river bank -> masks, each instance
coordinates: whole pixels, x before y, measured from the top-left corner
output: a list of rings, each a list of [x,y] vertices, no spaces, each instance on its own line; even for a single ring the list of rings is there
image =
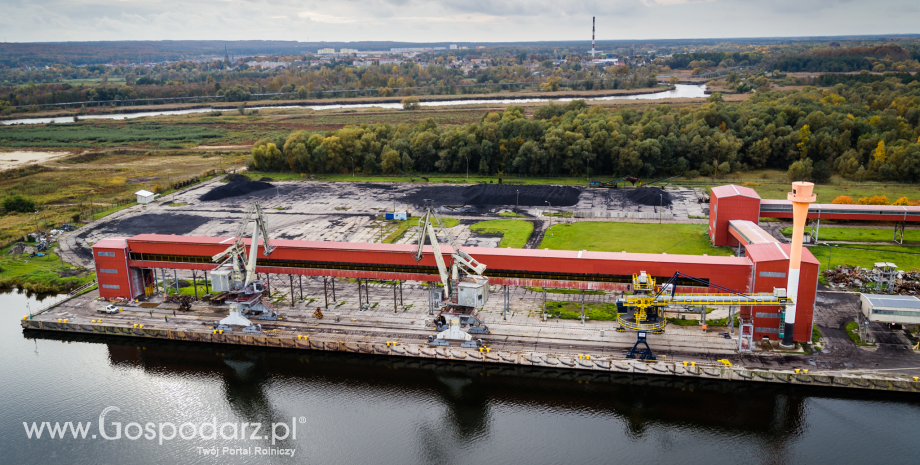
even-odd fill
[[[81,119],[105,118],[122,119],[148,116],[185,114],[212,111],[234,111],[241,103],[245,103],[247,109],[279,108],[332,109],[377,107],[392,109],[402,108],[401,102],[405,97],[396,97],[302,100],[269,100],[242,102],[222,102],[90,108],[77,117]],[[416,96],[423,107],[497,103],[506,104],[533,102],[567,101],[575,99],[598,101],[621,99],[663,99],[705,97],[705,85],[678,85],[673,87],[639,90],[564,91],[551,93],[541,92],[517,92],[511,93]],[[0,124],[40,124],[53,122],[62,123],[72,122],[75,110],[55,110],[32,113],[25,119],[22,114],[0,117]]]

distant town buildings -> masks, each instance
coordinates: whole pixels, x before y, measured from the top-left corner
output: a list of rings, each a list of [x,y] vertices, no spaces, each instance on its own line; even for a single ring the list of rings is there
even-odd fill
[[[322,55],[331,54],[335,54],[335,49],[331,48],[324,48],[318,50],[317,54]]]
[[[451,44],[449,47],[450,50],[457,50],[458,48],[457,44]]]
[[[354,54],[358,53],[358,49],[342,48],[339,53],[342,54]]]

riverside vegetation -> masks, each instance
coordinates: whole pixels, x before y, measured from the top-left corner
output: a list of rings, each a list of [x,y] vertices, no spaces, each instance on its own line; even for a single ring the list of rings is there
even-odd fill
[[[562,105],[550,104],[536,109],[532,118],[526,118],[522,107],[513,106],[483,114],[479,122],[443,128],[430,119],[414,125],[365,124],[324,132],[296,131],[256,141],[248,167],[255,170],[301,173],[346,173],[352,170],[364,174],[409,171],[455,173],[471,172],[486,175],[506,173],[546,176],[583,176],[587,171],[647,178],[684,174],[689,177],[716,176],[762,168],[786,169],[790,178],[824,182],[834,174],[853,181],[882,180],[920,182],[920,81],[906,83],[894,76],[864,83],[856,74],[848,82],[821,89],[807,86],[799,90],[766,90],[735,104],[724,102],[720,94],[713,94],[707,103],[695,108],[664,105],[641,112],[628,108],[610,110],[578,100]]]

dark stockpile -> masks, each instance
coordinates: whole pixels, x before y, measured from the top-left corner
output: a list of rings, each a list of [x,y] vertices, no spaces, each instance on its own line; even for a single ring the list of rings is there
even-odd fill
[[[567,186],[532,185],[478,184],[464,187],[458,186],[426,186],[406,195],[404,201],[422,206],[425,199],[433,199],[435,206],[452,205],[491,206],[514,206],[517,200],[519,206],[546,206],[546,201],[550,202],[552,206],[572,206],[577,204],[581,190],[575,187]],[[521,192],[518,200],[517,191]]]
[[[464,204],[488,206],[497,205],[544,206],[548,202],[553,206],[572,206],[578,203],[580,189],[568,186],[530,185],[510,185],[481,184],[466,187],[463,191]]]
[[[208,201],[219,200],[231,197],[245,195],[250,193],[267,189],[274,187],[272,184],[259,181],[251,181],[242,176],[238,175],[229,182],[214,188],[200,197],[200,201]]]
[[[92,230],[97,229],[107,235],[130,236],[148,233],[159,234],[176,234],[180,235],[187,234],[209,221],[210,217],[197,215],[174,213],[164,213],[160,214],[144,214],[104,223],[97,228],[88,229],[77,237],[85,238]]]
[[[640,205],[653,206],[670,206],[672,202],[671,196],[665,191],[655,187],[642,187],[631,191],[626,195],[630,200]]]

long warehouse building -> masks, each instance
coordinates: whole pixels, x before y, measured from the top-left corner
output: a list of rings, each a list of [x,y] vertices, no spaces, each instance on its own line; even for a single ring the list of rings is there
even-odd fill
[[[627,253],[467,247],[463,250],[488,266],[486,274],[494,285],[530,286],[631,291],[632,275],[643,271],[663,282],[679,271],[707,282],[742,292],[772,292],[774,287],[785,287],[789,256],[789,244],[769,243],[748,244],[743,257]],[[260,247],[256,272],[280,275],[300,275],[392,280],[438,281],[437,267],[429,245],[419,263],[414,260],[415,245],[273,240],[274,252],[267,258]],[[101,297],[106,298],[133,298],[144,294],[153,282],[155,270],[213,270],[212,256],[224,250],[234,238],[145,234],[127,238],[109,238],[94,244],[93,249]],[[806,249],[804,253],[797,303],[798,320],[809,324],[796,325],[794,340],[803,342],[810,340],[819,264]],[[755,311],[748,307],[741,307],[741,314],[754,320],[755,338],[777,338],[782,321],[778,308],[760,307]],[[720,292],[710,287],[681,279],[676,290],[680,292]],[[441,247],[445,254],[453,253],[450,247]]]

